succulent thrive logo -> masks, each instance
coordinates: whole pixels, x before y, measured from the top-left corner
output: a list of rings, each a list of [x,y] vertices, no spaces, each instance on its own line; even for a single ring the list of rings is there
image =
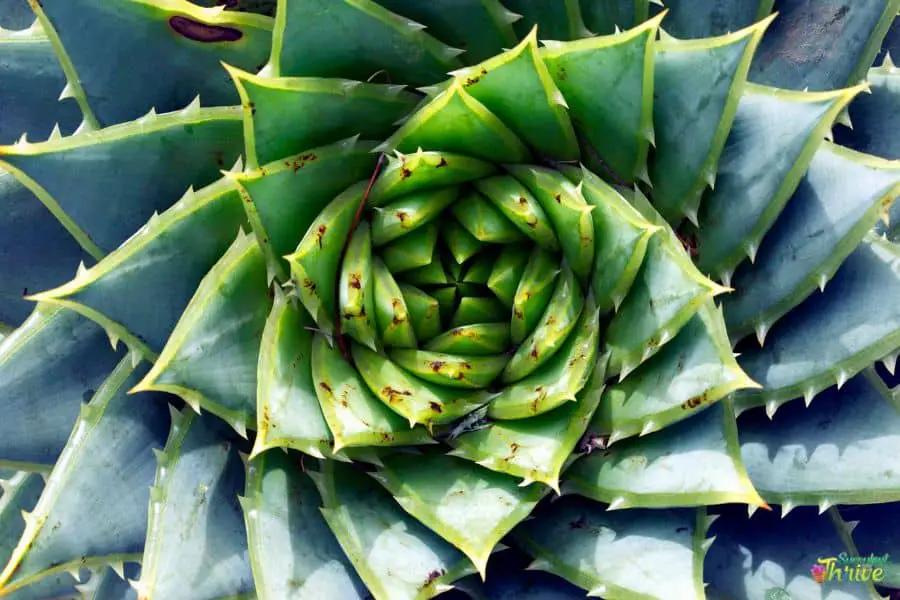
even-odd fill
[[[884,567],[889,561],[889,554],[879,555],[870,554],[866,556],[850,556],[846,553],[841,553],[837,556],[818,558],[817,563],[812,566],[810,570],[812,578],[818,583],[822,584],[830,582],[882,582],[886,576]]]

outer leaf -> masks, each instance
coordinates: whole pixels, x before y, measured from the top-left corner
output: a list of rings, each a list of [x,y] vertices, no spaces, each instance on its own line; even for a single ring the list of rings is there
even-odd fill
[[[353,138],[307,151],[268,164],[236,177],[255,234],[261,246],[265,249],[269,268],[276,273],[285,266],[281,261],[282,257],[294,250],[296,244],[319,214],[332,200],[351,185],[369,177],[375,165],[375,159],[371,152],[373,144]]]
[[[632,286],[606,331],[605,340],[607,350],[611,352],[610,366],[611,374],[619,373],[621,379],[667,344],[705,303],[728,290],[702,275],[672,235],[656,235],[649,240],[645,258]]]
[[[83,403],[91,397],[121,357],[109,348],[106,335],[100,327],[74,312],[39,304],[27,321],[0,344],[0,405],[3,417],[0,421],[0,464],[31,469],[48,469],[56,462],[66,443]]]
[[[7,594],[38,579],[77,568],[104,565],[117,560],[136,560],[142,548],[148,517],[146,509],[154,466],[151,449],[162,444],[169,425],[169,417],[164,398],[150,396],[137,401],[126,396],[126,390],[137,381],[143,369],[135,371],[131,360],[137,356],[127,356],[116,368],[84,408],[35,508],[26,518],[26,527],[12,556],[0,576],[0,594]]]
[[[510,24],[514,16],[497,0],[445,0],[439,4],[424,2],[417,0],[379,0],[379,4],[392,11],[412,19],[424,25],[435,37],[456,47],[465,49],[462,58],[467,64],[487,59],[507,48],[514,46],[517,38]]]
[[[838,0],[825,3],[810,3],[803,0],[788,0],[778,3],[779,16],[763,40],[752,66],[749,78],[756,83],[792,89],[828,90],[854,84],[864,78],[867,70],[872,64],[891,23],[900,8],[898,0]]]
[[[182,199],[159,217],[154,217],[126,242],[90,269],[80,269],[72,281],[55,289],[35,295],[36,299],[68,307],[96,321],[113,334],[149,357],[162,349],[203,277],[227,249],[242,225],[246,223],[239,196],[230,180],[222,179],[194,193],[190,188]]]
[[[736,339],[760,327],[767,328],[826,282],[900,194],[900,163],[880,160],[829,144],[819,150],[797,191],[766,237],[753,265],[744,264],[735,274],[733,285],[737,293],[725,296],[724,309],[730,335]]]
[[[141,120],[35,144],[22,144],[0,147],[0,166],[11,172],[43,202],[91,255],[98,259],[106,252],[115,249],[146,222],[154,212],[168,208],[191,186],[201,187],[218,179],[221,169],[230,167],[241,152],[239,109],[234,108],[191,109],[160,115],[152,114]],[[110,190],[117,190],[115,202],[97,200],[109,197]]]
[[[423,427],[410,428],[407,422],[388,408],[371,393],[357,370],[343,358],[337,347],[329,345],[324,336],[316,335],[312,347],[312,374],[316,394],[326,421],[334,437],[335,452],[345,447],[386,446],[406,446],[434,443]]]
[[[141,598],[209,600],[240,595],[254,590],[246,534],[237,495],[244,489],[244,469],[233,440],[215,418],[197,416],[187,410],[176,416],[164,451],[157,454],[159,464],[151,494],[150,516],[140,582],[136,584]]]
[[[682,598],[686,599],[703,599],[702,558],[705,548],[704,538],[708,520],[703,511],[685,510],[650,510],[638,509],[621,512],[608,512],[599,504],[578,497],[564,497],[548,507],[518,529],[513,535],[536,560],[530,568],[548,571],[562,577],[597,596],[613,600]],[[653,565],[652,571],[644,565]]]
[[[375,72],[385,71],[393,81],[414,85],[427,85],[443,79],[444,73],[460,65],[456,57],[460,51],[447,46],[422,31],[423,26],[393,13],[371,0],[311,0],[298,3],[281,0],[279,7],[270,62],[275,75],[288,76],[344,77],[356,80],[367,80]]]
[[[375,600],[426,600],[448,588],[453,581],[473,572],[472,564],[458,551],[401,509],[391,497],[373,481],[351,467],[334,461],[326,461],[322,466],[322,473],[312,474],[322,496],[324,506],[322,512],[328,525]]]
[[[900,415],[883,383],[873,374],[859,374],[839,390],[831,387],[808,408],[797,402],[791,403],[774,416],[771,423],[760,408],[742,416],[740,427],[742,456],[754,484],[766,500],[784,505],[819,505],[821,510],[832,504],[865,504],[897,501],[900,497],[900,467],[891,448],[899,442]]]
[[[248,166],[253,168],[308,149],[328,144],[359,134],[365,139],[381,139],[393,131],[392,124],[415,107],[417,97],[400,86],[373,84],[349,80],[314,78],[280,78],[260,77],[235,69],[229,69],[240,94],[245,116],[244,129]]]
[[[271,306],[266,280],[263,254],[254,239],[241,232],[227,252],[204,278],[153,367],[133,392],[155,390],[177,394],[199,413],[201,406],[225,420],[244,436],[256,423],[257,365],[261,338]]]
[[[12,144],[26,133],[33,140],[47,139],[58,125],[57,133],[71,134],[78,125],[81,115],[78,105],[71,101],[60,102],[58,98],[66,83],[65,75],[61,69],[48,38],[35,28],[24,31],[11,32],[1,29],[11,25],[0,21],[0,48],[3,58],[0,68],[0,86],[4,91],[0,106],[4,118],[0,122],[0,144]],[[4,4],[4,8],[13,5],[24,6],[29,22],[20,24],[23,31],[35,20],[25,0],[13,0]]]
[[[890,133],[900,128],[900,73],[892,62],[886,61],[878,68],[868,70],[867,82],[871,93],[859,95],[849,107],[849,116],[853,131],[848,133],[842,129],[835,132],[835,140],[842,145],[870,154],[893,160],[900,159],[900,142]],[[900,59],[900,51],[896,55]]]
[[[400,153],[387,157],[387,164],[382,170],[372,188],[367,202],[374,206],[381,206],[390,201],[416,192],[450,186],[481,179],[495,172],[497,168],[493,164],[464,155],[444,152],[424,151],[417,151],[413,154],[405,155]]]
[[[274,303],[263,330],[257,370],[256,411],[257,429],[252,458],[272,447],[293,448],[322,459],[325,454],[331,454],[332,438],[318,403],[312,371],[311,350],[314,324],[308,314],[287,298],[276,288]]]
[[[645,437],[626,440],[605,451],[595,451],[577,462],[567,471],[563,485],[564,491],[577,493],[617,508],[664,508],[680,506],[700,506],[729,503],[745,503],[757,506],[766,504],[754,488],[741,461],[738,433],[733,410],[726,400],[718,403],[696,416]]]
[[[0,27],[11,30],[20,30],[25,29],[34,22],[34,15],[26,0],[14,0],[6,3],[0,11]]]
[[[442,424],[451,422],[489,401],[490,395],[483,391],[453,390],[443,388],[412,376],[390,360],[358,344],[352,343],[352,355],[360,374],[373,394],[394,412],[408,419],[411,427],[417,424],[424,424],[430,428],[434,424]]]
[[[116,565],[92,574],[90,579],[86,583],[76,586],[82,595],[81,600],[138,600],[137,591],[130,585],[130,581],[137,581],[140,576],[140,563],[130,562],[120,566]],[[116,571],[121,571],[122,577]]]
[[[548,573],[510,570],[494,572],[492,569],[485,585],[485,592],[483,596],[472,596],[478,600],[490,599],[495,600],[582,600],[585,596],[584,591],[560,578]]]
[[[696,41],[667,40],[656,44],[653,123],[655,127],[656,151],[650,170],[654,205],[667,220],[673,222],[697,210],[703,189],[713,180],[719,158],[732,125],[744,82],[755,50],[771,18],[752,26],[728,35]]]
[[[312,481],[294,458],[278,452],[266,452],[248,464],[246,499],[242,501],[257,597],[261,600],[364,600],[367,591],[339,546],[318,509],[320,499]]]
[[[580,155],[573,125],[565,111],[565,101],[540,56],[537,44],[537,29],[535,28],[514,48],[476,65],[453,72],[455,79],[476,101],[481,103],[504,123],[521,139],[543,156],[562,161],[576,160]],[[509,89],[517,89],[516,94],[510,94]]]
[[[839,112],[851,101],[861,88],[814,94],[781,90],[750,85],[740,101],[734,123],[715,176],[715,189],[706,196],[700,210],[696,244],[699,257],[697,263],[704,272],[720,274],[725,279],[747,255],[753,260],[762,238],[774,224],[796,189]]]
[[[516,13],[524,17],[520,20],[515,21],[514,27],[519,37],[525,37],[527,33],[537,27],[545,39],[562,40],[575,39],[589,34],[582,20],[580,4],[578,0],[564,0],[557,2],[544,2],[540,0],[504,0],[504,5]]]
[[[549,45],[541,51],[541,56],[567,104],[572,118],[584,140],[584,162],[597,172],[604,172],[629,182],[634,181],[646,161],[650,141],[654,139],[653,126],[653,69],[654,43],[661,16],[642,24],[624,34],[590,38],[573,42]],[[596,94],[596,89],[602,89],[604,94]]]
[[[607,388],[604,400],[594,417],[589,431],[610,436],[610,442],[640,433],[647,434],[686,418],[706,405],[715,402],[737,389],[758,386],[740,369],[731,352],[720,312],[707,303],[666,347],[620,382]]]
[[[372,476],[389,491],[405,511],[466,554],[484,579],[487,561],[494,548],[507,533],[529,514],[547,490],[538,487],[522,488],[512,477],[488,470],[462,459],[436,453],[430,453],[423,456],[408,454],[395,454],[384,459],[384,467]]]
[[[530,152],[514,132],[480,102],[467,92],[466,87],[460,80],[454,80],[452,84],[432,99],[409,118],[383,145],[379,146],[379,150],[396,150],[400,152],[413,152],[420,148],[424,148],[468,155],[491,162],[507,162],[514,163],[527,162],[530,157]]]
[[[723,35],[749,26],[770,14],[775,0],[667,0],[664,5],[667,10],[665,21],[666,32],[679,38],[703,38]]]
[[[200,8],[178,0],[125,0],[112,9],[104,0],[74,0],[67,2],[47,2],[38,5],[37,14],[61,57],[75,95],[84,97],[97,121],[105,126],[138,118],[152,108],[165,113],[188,105],[199,93],[207,105],[218,106],[238,104],[238,95],[228,74],[219,64],[223,62],[254,72],[264,65],[271,40],[272,20],[262,16]]]
[[[559,493],[559,477],[564,465],[584,433],[601,399],[604,386],[605,357],[597,360],[586,386],[578,393],[577,402],[525,419],[498,421],[485,428],[464,434],[448,442],[455,448],[450,454],[475,462],[489,469],[522,478],[526,484],[535,481],[544,483]]]
[[[581,11],[585,22],[589,30],[598,34],[610,34],[615,32],[617,28],[622,30],[631,28],[645,21],[648,15],[648,0],[581,0]]]
[[[754,344],[741,355],[741,365],[753,379],[763,385],[764,389],[743,391],[736,396],[736,406],[739,411],[750,406],[766,404],[771,412],[781,403],[800,396],[810,397],[838,381],[842,383],[879,358],[893,352],[900,344],[900,306],[895,300],[900,292],[900,278],[896,272],[900,259],[900,250],[888,242],[872,236],[868,237],[846,260],[824,292],[812,296],[791,312],[791,319],[778,322],[769,335],[765,347],[761,348]]]
[[[814,582],[810,570],[820,558],[837,557],[846,551],[842,537],[828,516],[815,514],[814,509],[800,508],[781,519],[772,512],[760,511],[748,519],[744,510],[726,510],[709,531],[716,536],[715,550],[710,553],[705,565],[705,576],[709,581],[709,596],[717,598],[745,598],[749,600],[763,600],[782,597],[800,600],[811,600],[823,597],[823,591],[827,591],[828,596],[850,600],[867,600],[873,597],[865,584],[834,579],[823,584]]]

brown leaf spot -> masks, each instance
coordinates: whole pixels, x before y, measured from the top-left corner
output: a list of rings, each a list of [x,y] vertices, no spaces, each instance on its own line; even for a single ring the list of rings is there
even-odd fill
[[[169,18],[169,25],[173,31],[184,37],[193,41],[205,43],[234,42],[240,40],[243,36],[243,32],[234,28],[208,24],[186,17],[179,15]]]

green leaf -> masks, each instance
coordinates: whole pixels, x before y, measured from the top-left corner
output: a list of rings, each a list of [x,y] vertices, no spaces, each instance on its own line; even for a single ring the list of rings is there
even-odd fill
[[[637,277],[645,257],[650,239],[662,228],[650,222],[613,188],[583,168],[583,194],[587,203],[594,208],[591,212],[595,236],[595,254],[591,277],[591,285],[598,306],[603,313],[619,309]]]
[[[606,348],[611,353],[610,372],[624,378],[633,369],[647,360],[667,344],[705,303],[728,290],[706,277],[699,271],[673,236],[669,234],[650,237],[642,265],[627,295],[611,321],[605,335]]]
[[[527,336],[531,335],[538,323],[544,316],[556,288],[555,283],[560,272],[558,258],[539,247],[534,247],[528,256],[528,261],[525,266],[512,300],[512,316],[510,322],[510,331],[511,339],[514,344],[521,344]],[[558,303],[567,300],[557,295]]]
[[[578,160],[579,156],[578,144],[573,126],[565,111],[566,101],[554,82],[540,56],[537,44],[537,29],[532,29],[517,46],[474,66],[466,67],[452,73],[455,79],[474,100],[482,104],[505,124],[521,139],[543,156],[562,161]],[[510,94],[509,89],[516,89],[518,93]]]
[[[442,40],[455,47],[466,49],[461,58],[467,63],[472,63],[490,58],[507,48],[514,46],[517,40],[511,24],[514,20],[514,15],[505,8],[499,0],[445,0],[440,3],[421,2],[420,0],[379,0],[378,3],[388,9],[424,25],[437,39]]]
[[[828,596],[850,600],[868,600],[875,597],[870,587],[859,582],[852,582],[844,575],[821,584],[813,580],[810,569],[819,563],[819,559],[837,558],[848,551],[843,540],[848,536],[837,528],[832,515],[816,515],[815,509],[799,508],[782,518],[769,511],[758,511],[749,519],[744,510],[725,510],[709,530],[715,537],[714,549],[705,561],[705,578],[709,583],[708,593],[711,598],[744,598],[756,600],[787,598],[794,600],[816,600]]]
[[[503,0],[506,7],[523,18],[514,22],[514,29],[520,38],[526,37],[528,33],[536,28],[543,39],[560,40],[575,39],[589,35],[582,18],[579,0],[561,0],[554,2],[545,2],[541,0]]]
[[[315,384],[312,373],[311,352],[313,333],[310,329],[314,324],[308,314],[288,299],[276,287],[274,303],[263,330],[257,370],[256,409],[256,437],[251,458],[273,447],[292,448],[319,458],[332,454],[332,438],[316,397]]]
[[[581,0],[581,11],[585,22],[589,30],[598,34],[610,34],[615,33],[617,28],[622,30],[631,28],[645,21],[648,16],[648,0]]]
[[[863,373],[850,380],[839,391],[831,387],[807,407],[797,401],[784,407],[770,420],[760,408],[742,415],[740,423],[741,450],[744,463],[756,488],[767,501],[784,505],[818,505],[821,512],[833,504],[867,504],[900,501],[900,467],[891,448],[898,443],[900,413],[888,390],[876,375]]]
[[[0,574],[0,594],[6,595],[36,580],[68,571],[73,568],[104,566],[117,561],[139,560],[148,523],[148,505],[155,464],[150,450],[163,444],[170,422],[166,399],[157,395],[136,399],[127,397],[126,392],[146,369],[135,370],[131,361],[140,361],[136,354],[123,359],[97,391],[89,404],[83,406],[80,416],[35,508],[25,516],[25,529],[5,569]]]
[[[610,509],[687,507],[729,503],[745,503],[757,506],[766,504],[754,488],[741,461],[741,450],[733,411],[727,400],[713,405],[696,416],[644,437],[625,440],[606,450],[594,452],[573,464],[566,472],[563,488],[564,492],[573,492],[610,505]]]
[[[707,302],[699,311],[661,351],[637,368],[623,380],[607,388],[604,399],[591,424],[590,431],[610,436],[609,443],[639,434],[647,434],[682,420],[738,389],[758,386],[742,371],[733,357],[720,311]]]
[[[655,38],[661,17],[657,17],[623,34],[592,38],[566,43],[547,43],[540,55],[568,105],[570,115],[584,139],[583,161],[598,173],[608,172],[629,182],[634,181],[645,164],[650,142],[654,139],[653,120],[653,65]],[[602,88],[603,94],[595,93]]]
[[[406,155],[400,153],[387,157],[387,165],[382,169],[371,190],[367,203],[376,206],[381,206],[391,201],[417,192],[455,185],[481,179],[495,172],[497,167],[490,163],[461,154],[418,150],[414,153]]]
[[[432,263],[437,261],[433,259],[437,242],[439,228],[432,222],[409,233],[399,238],[382,248],[380,252],[381,258],[389,270],[393,273],[401,273],[425,267]]]
[[[892,133],[900,126],[900,73],[892,63],[885,60],[879,68],[870,69],[867,77],[870,93],[857,96],[849,107],[849,118],[852,125],[852,132],[848,133],[844,130],[836,131],[836,139],[841,145],[850,147],[859,151],[892,160],[900,159],[900,143]]]
[[[490,243],[507,244],[520,241],[526,238],[521,231],[496,207],[477,191],[471,191],[455,202],[452,209],[453,214],[471,235],[480,241]]]
[[[235,441],[221,422],[210,416],[199,417],[186,408],[184,413],[176,416],[165,449],[157,454],[158,465],[150,501],[150,522],[147,530],[141,577],[136,586],[141,598],[157,597],[178,600],[213,600],[253,592],[254,585],[249,555],[247,535],[237,494],[244,490],[245,472]]]
[[[87,131],[71,136],[33,144],[18,144],[0,147],[0,167],[11,172],[45,204],[89,253],[97,259],[116,248],[150,219],[154,211],[167,209],[191,186],[202,187],[218,179],[222,169],[230,167],[241,153],[240,114],[237,108],[209,108],[189,107],[183,111],[157,115],[153,113],[142,119],[96,131]],[[111,190],[116,190],[116,202],[97,202],[98,198],[107,198]]]
[[[816,286],[823,288],[847,257],[900,194],[900,163],[883,160],[827,143],[816,154],[798,189],[765,238],[752,266],[745,262],[736,272],[731,285],[737,291],[724,297],[724,310],[729,333],[734,340],[760,328],[768,328],[816,290]]]
[[[509,313],[506,307],[495,298],[489,297],[463,296],[458,303],[457,309],[450,320],[449,326],[453,328],[465,325],[487,322],[499,321],[505,318]]]
[[[714,181],[716,166],[732,125],[752,57],[764,31],[771,21],[771,17],[748,28],[720,37],[688,41],[669,39],[656,44],[653,121],[655,127],[656,151],[650,167],[649,178],[652,183],[654,205],[665,218],[673,223],[682,217],[696,212],[703,190]]]
[[[383,71],[391,81],[418,86],[433,84],[444,78],[444,73],[460,65],[456,57],[461,51],[445,45],[423,31],[423,26],[393,13],[371,0],[307,0],[303,2],[289,2],[282,0],[279,4],[270,65],[275,76],[297,76],[338,77],[365,81],[375,74]]]
[[[334,320],[337,304],[335,293],[338,279],[341,254],[351,229],[355,214],[362,200],[367,183],[362,181],[350,187],[335,198],[316,215],[296,249],[293,253],[284,257],[291,269],[291,281],[302,303],[320,329],[330,332],[334,330]]]
[[[486,285],[505,306],[512,308],[517,289],[525,271],[530,255],[526,246],[510,244],[505,246],[493,262]]]
[[[299,600],[363,600],[368,593],[318,510],[320,498],[311,480],[296,460],[279,452],[266,452],[248,464],[246,499],[242,500],[249,543],[249,549],[258,600],[281,600],[287,598]]]
[[[488,415],[497,419],[524,419],[550,411],[568,401],[576,401],[576,395],[586,384],[594,369],[600,333],[599,313],[590,297],[580,311],[580,316],[572,315],[572,325],[563,337],[553,338],[559,332],[540,327],[536,331],[535,342],[523,344],[520,348],[533,348],[529,355],[548,356],[541,367],[507,385],[497,397],[492,400]],[[552,302],[547,313],[548,317],[561,316],[562,310],[554,310]],[[557,342],[560,346],[547,348],[545,344]]]
[[[709,520],[704,511],[691,509],[607,511],[599,504],[579,497],[563,497],[538,513],[515,532],[513,537],[537,560],[529,567],[558,575],[588,591],[589,595],[615,600],[648,599],[661,600],[673,598],[701,600],[705,598],[702,581],[702,559],[707,545],[705,535]]]
[[[407,446],[434,443],[423,427],[410,428],[408,422],[393,412],[371,393],[357,370],[341,354],[337,347],[330,345],[322,335],[315,335],[312,345],[312,376],[316,395],[329,428],[334,436],[334,452],[346,447],[385,446]]]
[[[525,485],[535,481],[544,483],[558,493],[560,473],[585,431],[600,401],[604,387],[605,357],[596,362],[587,384],[577,395],[577,401],[529,418],[494,422],[486,427],[449,440],[454,449],[450,454],[475,462],[489,469],[522,478]]]
[[[413,349],[394,349],[389,354],[391,360],[412,374],[426,381],[450,388],[473,389],[485,388],[500,374],[509,359],[504,355],[486,357],[457,355]]]
[[[443,188],[431,189],[409,194],[382,207],[375,207],[372,220],[373,243],[376,247],[383,245],[435,220],[445,208],[456,201],[459,192],[457,186],[450,186]]]
[[[269,269],[276,273],[285,266],[281,258],[294,251],[297,243],[326,206],[353,184],[370,177],[376,162],[375,156],[371,152],[373,144],[352,138],[323,147],[312,149],[235,176],[256,237],[265,251]]]
[[[232,183],[225,178],[195,192],[191,189],[173,206],[161,215],[154,217],[123,244],[90,269],[80,269],[73,280],[55,289],[35,295],[36,299],[70,308],[97,322],[113,335],[150,357],[162,349],[203,277],[227,249],[246,220],[239,196]],[[154,302],[147,302],[147,297],[153,297]]]
[[[371,241],[371,229],[368,221],[362,221],[351,235],[341,267],[338,283],[339,318],[341,319],[341,330],[355,340],[375,350],[378,339],[376,330],[375,298]]]
[[[900,347],[900,305],[895,301],[900,293],[900,278],[897,274],[897,266],[900,262],[900,249],[883,239],[869,234],[842,265],[823,293],[814,294],[791,312],[791,318],[777,322],[767,336],[763,330],[757,333],[766,341],[764,348],[748,343],[740,358],[740,364],[752,378],[762,384],[763,388],[743,391],[735,395],[735,406],[740,411],[752,406],[765,405],[772,414],[781,403],[802,396],[809,398],[837,382],[841,384],[870,364]]]
[[[311,473],[321,494],[324,506],[322,512],[329,527],[375,600],[426,600],[449,588],[452,582],[474,571],[471,563],[457,550],[408,514],[374,481],[352,467],[333,461],[324,461],[321,473]]]
[[[585,200],[580,189],[561,173],[551,168],[512,166],[507,169],[532,192],[545,211],[554,230],[565,233],[559,236],[563,256],[580,281],[586,282],[591,272],[595,249],[595,237],[591,215],[593,208]]]
[[[215,266],[204,278],[153,367],[133,392],[155,390],[180,395],[197,413],[202,408],[224,419],[242,435],[256,424],[257,367],[261,338],[272,303],[266,283],[263,253],[253,238],[240,232],[232,245]]]
[[[704,272],[717,274],[727,281],[737,265],[747,256],[754,260],[762,238],[777,221],[780,214],[796,189],[838,114],[862,88],[822,93],[793,92],[749,84],[738,105],[735,121],[715,175],[715,188],[704,199],[700,209],[696,234],[697,264]]]
[[[757,83],[790,89],[829,90],[855,84],[865,78],[866,72],[873,62],[884,38],[900,7],[898,0],[833,0],[826,3],[810,3],[803,0],[782,0],[778,5],[779,16],[765,36],[751,67],[749,79]]]
[[[201,8],[179,0],[127,0],[118,3],[115,11],[103,0],[74,0],[63,3],[40,3],[35,9],[57,52],[70,82],[71,94],[84,100],[99,124],[106,126],[138,118],[154,107],[159,112],[175,111],[191,103],[199,94],[208,106],[227,106],[239,104],[238,94],[227,72],[219,63],[224,62],[248,71],[257,71],[264,65],[271,43],[272,19],[263,16]],[[166,153],[177,159],[178,153]],[[239,142],[240,136],[235,134],[234,141]]]
[[[52,45],[46,35],[35,28],[14,32],[3,30],[0,25],[0,50],[4,58],[0,71],[0,86],[4,91],[3,98],[0,102],[3,118],[0,122],[0,144],[12,144],[25,133],[33,140],[47,139],[49,135],[71,134],[79,124],[81,115],[78,105],[71,101],[59,101],[59,97],[66,84],[66,77],[58,62]],[[21,1],[29,15],[28,23],[23,24],[22,29],[26,29],[35,19],[25,1]],[[19,0],[14,0],[7,4],[15,5]]]
[[[230,67],[230,73],[239,91],[244,112],[244,133],[248,167],[254,168],[308,149],[329,144],[359,134],[364,139],[382,139],[393,131],[393,124],[412,110],[418,102],[418,97],[404,90],[403,86],[366,83],[352,80],[313,78],[276,78],[256,76]]]
[[[438,301],[423,291],[411,285],[401,283],[398,284],[408,311],[408,315],[418,341],[427,341],[435,337],[442,331],[441,326]]]
[[[412,348],[416,347],[417,343],[412,317],[406,304],[402,290],[386,267],[381,259],[375,258],[373,262],[374,294],[374,301],[375,319],[378,329],[379,338],[385,346]]]
[[[523,233],[542,249],[548,252],[554,252],[560,249],[559,240],[544,210],[541,205],[524,184],[509,175],[498,175],[476,181],[474,186],[487,198]]]
[[[4,417],[0,420],[0,465],[31,470],[49,469],[57,461],[76,422],[83,402],[90,397],[122,357],[110,349],[105,332],[94,323],[69,310],[39,304],[25,323],[0,342],[0,409]]]
[[[508,323],[484,323],[467,325],[451,329],[433,338],[425,344],[424,349],[437,352],[444,352],[452,354],[468,354],[480,356],[487,356],[501,353],[509,349],[510,337],[510,329]]]
[[[352,355],[360,374],[373,394],[393,411],[407,419],[411,427],[417,424],[424,424],[430,428],[433,424],[443,424],[451,422],[488,402],[490,395],[485,391],[453,390],[435,385],[406,373],[401,367],[387,358],[370,350],[359,344],[352,342]]]
[[[397,454],[383,458],[384,465],[372,476],[389,491],[402,508],[420,522],[462,551],[470,559],[484,580],[488,558],[501,539],[531,512],[538,502],[549,490],[535,486],[530,488],[522,487],[510,476],[485,469],[466,460],[437,453],[428,453],[423,455]]]
[[[415,152],[419,148],[463,154],[491,162],[521,163],[528,162],[531,156],[525,145],[507,125],[480,102],[468,93],[466,86],[459,80],[454,80],[450,86],[432,99],[409,118],[378,150],[396,150],[403,153]]]

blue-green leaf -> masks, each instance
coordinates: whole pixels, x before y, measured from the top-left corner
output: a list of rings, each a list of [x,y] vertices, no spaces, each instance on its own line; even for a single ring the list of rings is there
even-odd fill
[[[870,154],[892,160],[900,160],[900,141],[895,133],[900,127],[900,71],[890,63],[885,61],[880,67],[869,70],[867,80],[871,93],[859,95],[849,107],[849,115],[852,130],[839,128],[835,133],[835,140],[842,145]],[[900,59],[900,48],[895,58]]]
[[[39,304],[27,321],[0,343],[0,426],[0,464],[32,469],[49,469],[56,461],[65,446],[83,403],[90,399],[121,357],[111,350],[105,332],[94,323],[72,311]]]
[[[124,358],[82,411],[66,447],[51,474],[38,504],[26,517],[26,527],[12,556],[0,576],[0,594],[12,591],[35,580],[75,568],[106,565],[116,561],[139,559],[148,522],[147,508],[154,469],[153,449],[162,445],[170,423],[167,399],[156,394],[138,399],[126,396],[126,392],[146,369],[142,366],[136,371],[131,362],[138,358],[133,354]]]
[[[582,18],[579,0],[557,0],[550,2],[542,0],[502,0],[505,6],[513,12],[523,17],[513,23],[514,29],[519,38],[524,38],[536,26],[541,39],[559,40],[563,41],[586,37],[591,34],[587,29]]]
[[[665,0],[666,13],[664,24],[664,28],[668,34],[681,38],[703,38],[723,35],[750,26],[755,22],[767,16],[771,11],[775,0]]]
[[[648,0],[581,0],[580,2],[583,19],[588,29],[596,34],[612,34],[619,30],[626,30],[638,25],[646,20],[648,16]]]
[[[214,600],[252,592],[254,588],[246,531],[237,495],[244,491],[245,471],[236,443],[222,423],[210,415],[199,417],[186,408],[182,415],[176,414],[164,450],[157,453],[156,479],[150,490],[150,520],[147,531],[141,578],[136,585],[141,598],[165,598],[169,600]]]

